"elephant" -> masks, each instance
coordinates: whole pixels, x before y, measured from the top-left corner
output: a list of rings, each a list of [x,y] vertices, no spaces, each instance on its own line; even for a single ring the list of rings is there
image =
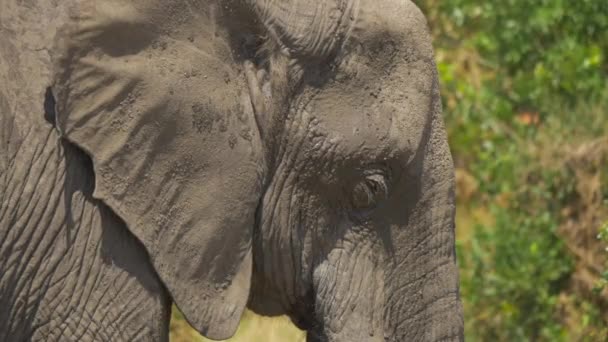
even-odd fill
[[[245,307],[266,316],[286,315],[307,334],[307,341],[463,341],[463,324],[455,246],[454,167],[443,122],[438,76],[426,18],[410,0],[0,0],[0,341],[167,341],[171,306],[175,304],[194,328],[208,338],[219,340],[233,336]]]

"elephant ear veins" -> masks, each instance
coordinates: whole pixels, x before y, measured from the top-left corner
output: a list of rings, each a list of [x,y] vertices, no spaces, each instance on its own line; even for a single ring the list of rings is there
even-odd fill
[[[243,21],[239,20],[219,20],[221,8],[209,2],[191,3],[174,0],[138,0],[126,2],[115,0],[82,0],[74,7],[70,23],[64,28],[56,47],[54,91],[57,97],[57,128],[63,136],[89,154],[94,164],[96,180],[94,196],[102,200],[117,213],[146,248],[156,270],[176,303],[194,327],[209,338],[228,339],[235,331],[248,298],[251,272],[251,241],[255,210],[260,197],[264,169],[262,148],[246,86],[237,73],[237,65],[230,51],[229,33],[218,23]]]

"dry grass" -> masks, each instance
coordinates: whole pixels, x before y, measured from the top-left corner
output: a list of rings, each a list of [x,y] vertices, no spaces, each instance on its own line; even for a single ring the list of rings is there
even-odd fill
[[[305,335],[291,323],[287,317],[268,318],[257,315],[250,311],[246,311],[235,336],[227,341],[234,342],[286,342],[284,341],[303,342],[305,339]],[[203,342],[212,341],[203,337],[191,328],[178,310],[174,308],[173,315],[170,327],[170,342]]]

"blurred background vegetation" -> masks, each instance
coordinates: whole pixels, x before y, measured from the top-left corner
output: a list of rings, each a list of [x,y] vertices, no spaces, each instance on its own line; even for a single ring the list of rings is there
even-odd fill
[[[507,0],[486,2],[474,0],[416,0],[429,19],[441,81],[445,120],[457,170],[457,248],[461,273],[461,289],[465,310],[466,337],[470,341],[608,341],[608,0]],[[290,325],[286,318],[270,319],[247,313],[233,341],[303,341],[303,334]],[[177,311],[170,328],[173,342],[205,341],[190,329]]]
[[[457,168],[458,194],[457,246],[461,273],[461,288],[465,311],[466,336],[471,341],[608,341],[608,292],[603,288],[608,276],[606,261],[608,232],[600,234],[608,216],[608,0],[510,0],[487,2],[469,0],[417,1],[428,17],[434,37],[448,133]]]

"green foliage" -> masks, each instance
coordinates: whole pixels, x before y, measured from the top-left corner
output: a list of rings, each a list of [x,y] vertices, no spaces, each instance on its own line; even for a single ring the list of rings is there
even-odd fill
[[[479,222],[473,227],[456,227],[470,232],[458,239],[458,253],[461,270],[461,289],[465,307],[466,337],[470,340],[521,341],[525,340],[564,341],[575,338],[560,314],[560,297],[567,289],[568,278],[574,270],[574,262],[557,230],[562,222],[562,210],[570,203],[577,200],[575,177],[564,165],[567,144],[576,144],[608,133],[608,2],[603,0],[512,0],[485,2],[470,0],[416,0],[428,17],[434,38],[448,133],[456,164],[478,182],[476,194],[465,204],[489,212],[492,222]],[[583,298],[575,298],[576,305],[583,313],[576,324],[599,332],[605,323],[600,318],[600,309]],[[604,280],[608,285],[608,271]]]
[[[594,289],[598,293],[599,293],[608,287],[608,265],[606,265],[605,269],[601,276],[600,280]],[[605,244],[605,249],[608,253],[608,220],[600,228],[597,238]]]
[[[553,316],[560,285],[570,272],[572,264],[563,258],[562,244],[558,237],[546,232],[547,227],[554,227],[555,223],[550,216],[546,214],[539,218],[522,217],[500,207],[494,207],[492,211],[497,221],[492,231],[479,227],[470,244],[471,249],[464,251],[461,246],[460,255],[468,254],[467,258],[461,258],[462,268],[466,270],[462,285],[468,309],[477,316],[467,319],[468,337],[473,341],[476,337],[482,340],[492,339],[509,340],[560,340],[566,338],[566,331]],[[522,238],[523,233],[527,238]]]
[[[462,288],[467,317],[467,335],[470,340],[540,340],[551,341],[568,340],[567,330],[557,318],[558,298],[573,267],[573,263],[556,231],[559,224],[559,211],[562,203],[567,202],[574,192],[573,176],[558,165],[552,166],[539,164],[537,150],[529,150],[526,144],[533,143],[540,145],[551,143],[542,137],[526,137],[534,133],[526,129],[509,129],[497,124],[492,135],[488,135],[469,169],[479,181],[479,195],[476,205],[485,206],[495,220],[490,224],[480,224],[475,227],[470,241],[459,240],[459,252],[462,274]],[[548,152],[550,146],[544,146],[543,153]]]
[[[454,0],[440,2],[426,1],[443,14],[443,20],[448,20],[456,27],[445,36],[452,42],[456,41],[472,47],[482,56],[483,67],[494,74],[491,86],[514,105],[537,107],[544,98],[557,96],[568,99],[571,103],[601,95],[608,71],[606,62],[608,47],[608,2],[600,0],[569,1],[565,0],[510,0],[498,2],[483,2],[467,0]]]

